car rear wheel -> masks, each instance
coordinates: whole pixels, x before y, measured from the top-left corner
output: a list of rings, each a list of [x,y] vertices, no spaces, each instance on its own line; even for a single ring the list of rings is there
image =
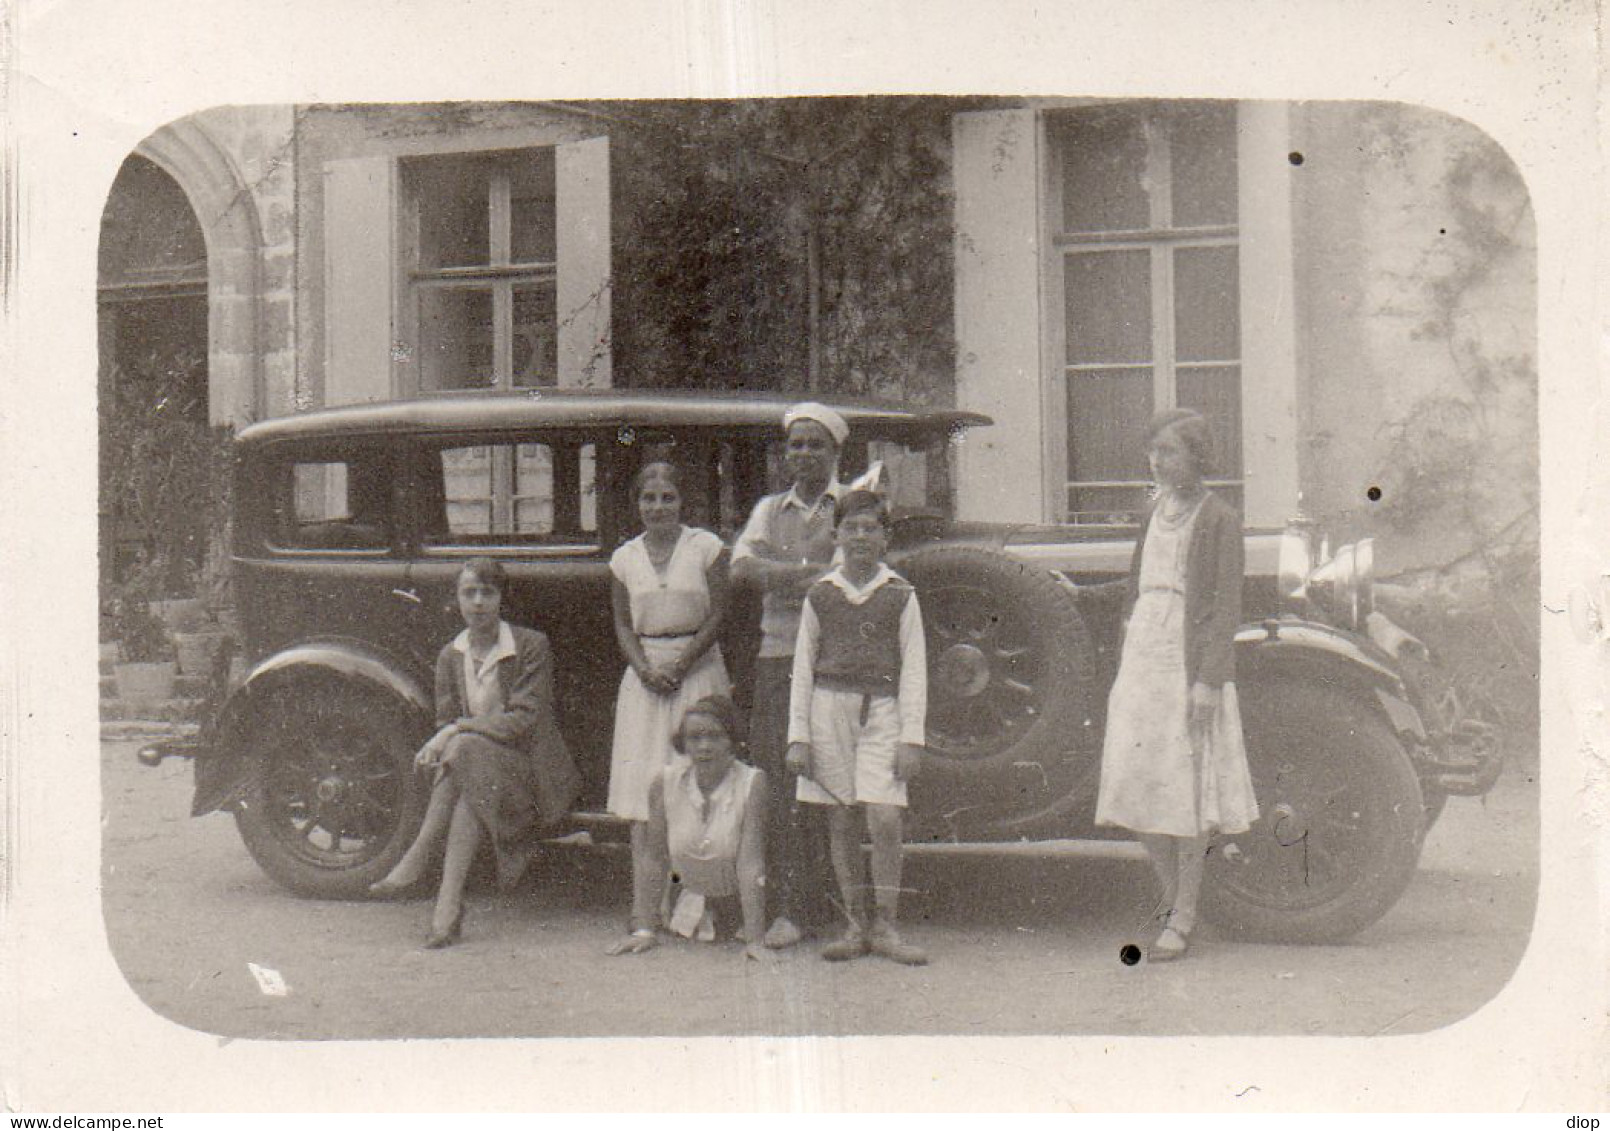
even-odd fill
[[[236,811],[237,826],[252,857],[275,880],[300,894],[327,899],[359,898],[395,864],[418,832],[429,790],[411,762],[418,744],[410,732],[411,708],[381,696],[340,687],[303,685],[279,690],[266,701],[254,719],[259,732],[251,755],[256,761],[250,787]]]
[[[1277,679],[1245,687],[1241,698],[1246,745],[1260,815],[1250,832],[1219,837],[1210,847],[1203,910],[1207,918],[1237,934],[1280,942],[1320,943],[1343,940],[1379,919],[1399,899],[1414,874],[1425,828],[1425,804],[1409,759],[1387,723],[1365,701],[1331,685]]]
[[[1014,766],[1060,767],[1091,741],[1090,686],[1094,655],[1084,623],[1071,594],[1050,574],[1001,553],[973,547],[937,547],[917,551],[898,565],[917,590],[925,626],[929,676],[927,742],[929,757],[923,774],[978,789],[1016,789],[1009,779]]]

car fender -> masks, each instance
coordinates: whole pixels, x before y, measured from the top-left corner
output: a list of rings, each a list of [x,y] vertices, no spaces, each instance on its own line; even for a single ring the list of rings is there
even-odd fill
[[[253,766],[246,755],[256,731],[252,719],[262,703],[280,689],[305,681],[333,679],[393,698],[419,716],[423,728],[434,714],[433,702],[419,679],[397,658],[362,642],[342,637],[301,642],[258,661],[224,705],[210,738],[196,758],[192,816],[234,807],[250,781]]]
[[[1402,676],[1389,656],[1369,641],[1329,625],[1284,617],[1241,627],[1234,637],[1238,682],[1246,686],[1275,673],[1301,672],[1304,676],[1350,687],[1373,703],[1411,751],[1426,742],[1426,729]]]

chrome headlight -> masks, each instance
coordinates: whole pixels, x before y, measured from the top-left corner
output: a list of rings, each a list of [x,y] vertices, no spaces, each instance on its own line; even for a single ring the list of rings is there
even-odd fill
[[[1329,560],[1318,565],[1310,575],[1307,585],[1308,596],[1320,603],[1338,625],[1357,630],[1361,629],[1374,606],[1373,593],[1373,578],[1374,566],[1373,539],[1363,539],[1358,542],[1341,546]]]
[[[1313,525],[1302,518],[1290,520],[1283,531],[1279,548],[1278,581],[1279,598],[1283,610],[1297,610],[1307,599],[1307,586],[1315,564]]]

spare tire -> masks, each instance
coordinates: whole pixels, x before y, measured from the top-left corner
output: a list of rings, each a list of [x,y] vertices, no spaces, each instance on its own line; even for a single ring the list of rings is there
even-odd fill
[[[1084,760],[1095,733],[1090,709],[1094,651],[1071,589],[1050,573],[996,551],[968,546],[936,546],[914,551],[895,567],[916,587],[924,620],[928,667],[927,757],[922,776],[936,784],[965,785],[975,800],[1020,788],[1026,768],[1047,785]]]

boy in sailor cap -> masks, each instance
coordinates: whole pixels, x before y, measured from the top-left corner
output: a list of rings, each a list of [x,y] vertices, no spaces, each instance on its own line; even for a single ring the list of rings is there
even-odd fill
[[[822,914],[821,905],[829,888],[825,849],[819,819],[796,802],[796,776],[785,769],[792,668],[800,615],[807,589],[830,569],[834,554],[834,508],[844,489],[837,476],[839,454],[850,430],[840,413],[814,401],[790,406],[781,420],[786,435],[785,462],[793,484],[788,490],[760,499],[731,554],[733,580],[760,590],[763,595],[762,636],[755,672],[750,739],[753,761],[765,772],[772,789],[767,850],[767,887],[772,921],[764,942],[773,949],[795,945]]]

